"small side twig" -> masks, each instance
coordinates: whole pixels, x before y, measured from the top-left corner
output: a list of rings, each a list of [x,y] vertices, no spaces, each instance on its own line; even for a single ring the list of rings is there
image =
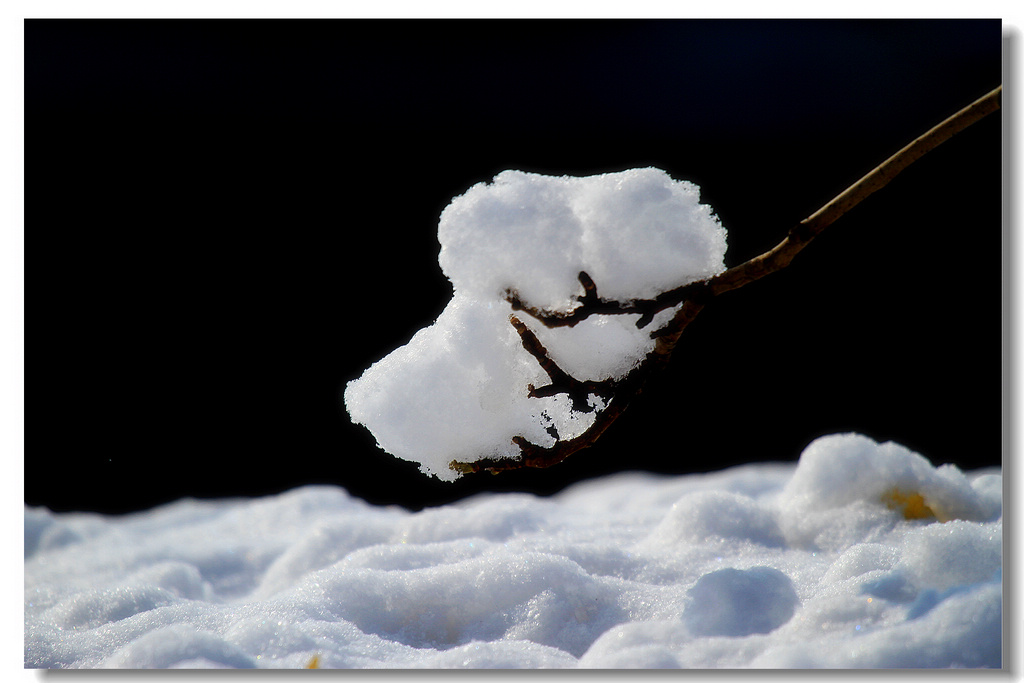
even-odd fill
[[[533,384],[528,384],[528,396],[535,398],[553,396],[559,394],[567,394],[572,402],[574,411],[587,413],[592,412],[594,408],[589,402],[589,397],[594,394],[607,397],[615,393],[615,382],[611,380],[593,381],[581,381],[574,378],[560,368],[550,356],[547,350],[532,331],[514,315],[509,317],[512,325],[520,336],[524,349],[534,357],[551,380],[551,384],[536,389]]]
[[[571,455],[592,445],[619,416],[623,413],[643,386],[645,368],[639,365],[619,385],[609,404],[597,416],[593,424],[581,434],[571,439],[557,440],[551,447],[544,447],[533,443],[521,436],[514,437],[511,441],[520,447],[521,455],[519,459],[483,459],[473,462],[463,462],[453,461],[448,465],[451,469],[463,473],[489,472],[495,474],[505,471],[525,468],[546,468],[561,462]]]
[[[635,326],[640,329],[649,325],[657,313],[675,306],[685,300],[698,296],[708,286],[702,281],[694,282],[664,292],[651,299],[641,299],[622,302],[598,297],[596,285],[587,272],[581,271],[577,276],[584,289],[584,294],[575,298],[581,305],[569,311],[552,311],[530,306],[522,300],[517,291],[512,289],[506,290],[505,298],[511,305],[513,311],[522,311],[528,314],[549,328],[572,327],[594,315],[640,314]]]

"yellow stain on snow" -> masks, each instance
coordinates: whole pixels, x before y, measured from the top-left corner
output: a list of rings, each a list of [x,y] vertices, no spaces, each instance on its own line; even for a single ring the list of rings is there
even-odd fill
[[[320,655],[314,655],[305,668],[308,669],[320,669]]]
[[[882,502],[890,509],[901,511],[905,519],[909,520],[926,519],[939,519],[938,515],[927,505],[923,496],[916,492],[905,493],[896,488],[882,495]]]

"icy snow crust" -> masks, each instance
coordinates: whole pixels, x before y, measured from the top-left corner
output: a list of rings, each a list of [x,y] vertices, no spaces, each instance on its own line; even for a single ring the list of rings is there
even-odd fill
[[[552,177],[506,170],[488,184],[476,184],[442,211],[439,224],[440,266],[453,285],[453,298],[437,320],[346,387],[345,401],[352,420],[369,428],[385,452],[419,463],[423,471],[448,481],[457,478],[449,462],[518,456],[519,448],[510,442],[517,434],[546,447],[555,441],[547,430],[553,426],[562,438],[571,438],[589,427],[594,414],[573,413],[565,395],[541,399],[527,397],[528,384],[540,386],[549,381],[535,359],[528,354],[508,320],[512,310],[504,295],[511,288],[529,305],[546,310],[570,311],[583,291],[577,276],[584,270],[595,282],[601,297],[625,301],[652,297],[664,291],[723,271],[726,233],[709,207],[699,202],[699,189],[691,183],[676,181],[659,169],[647,168],[587,177]],[[637,315],[593,317],[573,328],[550,330],[521,314],[562,369],[581,380],[622,377],[654,347],[649,333],[673,313],[669,310],[642,331],[636,328]]]
[[[519,494],[488,495],[418,513],[367,504],[333,487],[309,487],[258,500],[184,501],[123,518],[26,509],[25,663],[27,667],[304,667],[318,655],[320,666],[372,668],[999,667],[1001,663],[1001,475],[995,472],[963,473],[949,465],[937,468],[901,446],[840,434],[811,443],[797,464],[747,465],[712,474],[669,477],[627,474],[580,484],[548,499]]]

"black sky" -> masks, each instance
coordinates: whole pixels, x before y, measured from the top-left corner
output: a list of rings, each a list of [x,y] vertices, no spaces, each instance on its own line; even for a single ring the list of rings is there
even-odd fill
[[[774,245],[790,227],[919,133],[1000,83],[1001,30],[999,21],[31,21],[26,22],[26,220],[28,237],[29,373],[25,498],[32,505],[115,512],[141,509],[177,498],[266,494],[309,483],[335,483],[373,502],[429,506],[484,490],[554,491],[574,481],[625,469],[677,472],[708,471],[751,460],[792,460],[815,436],[844,430],[902,442],[940,464],[999,465],[1001,455],[1001,253],[1000,116],[996,114],[943,145],[825,232],[786,272],[714,301],[687,332],[673,365],[596,446],[554,469],[441,484],[375,448],[371,435],[350,423],[339,398],[345,383],[436,317],[452,293],[436,262],[438,214],[453,196],[507,168],[578,175],[652,165],[696,183],[729,231],[731,266]]]

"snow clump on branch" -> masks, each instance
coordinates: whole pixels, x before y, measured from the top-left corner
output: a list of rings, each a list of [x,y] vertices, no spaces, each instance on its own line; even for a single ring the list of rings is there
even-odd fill
[[[449,462],[516,457],[521,449],[511,440],[518,435],[542,447],[581,434],[593,422],[595,412],[579,412],[566,394],[530,398],[528,386],[547,384],[548,378],[510,323],[509,291],[534,308],[569,313],[583,293],[579,275],[586,271],[603,298],[624,301],[652,298],[658,294],[723,272],[727,233],[709,207],[700,203],[699,188],[690,182],[674,180],[660,169],[646,168],[586,177],[552,177],[516,171],[503,171],[489,184],[479,183],[454,200],[441,214],[438,233],[441,248],[438,261],[454,288],[453,298],[435,322],[347,385],[344,401],[353,421],[367,427],[385,452],[420,464],[422,471],[447,481],[460,476],[448,467]],[[622,378],[654,348],[650,333],[675,312],[668,308],[643,329],[637,329],[638,314],[590,317],[573,327],[549,329],[531,320],[527,323],[559,367],[579,381]],[[591,395],[590,407],[600,409],[603,399]]]

